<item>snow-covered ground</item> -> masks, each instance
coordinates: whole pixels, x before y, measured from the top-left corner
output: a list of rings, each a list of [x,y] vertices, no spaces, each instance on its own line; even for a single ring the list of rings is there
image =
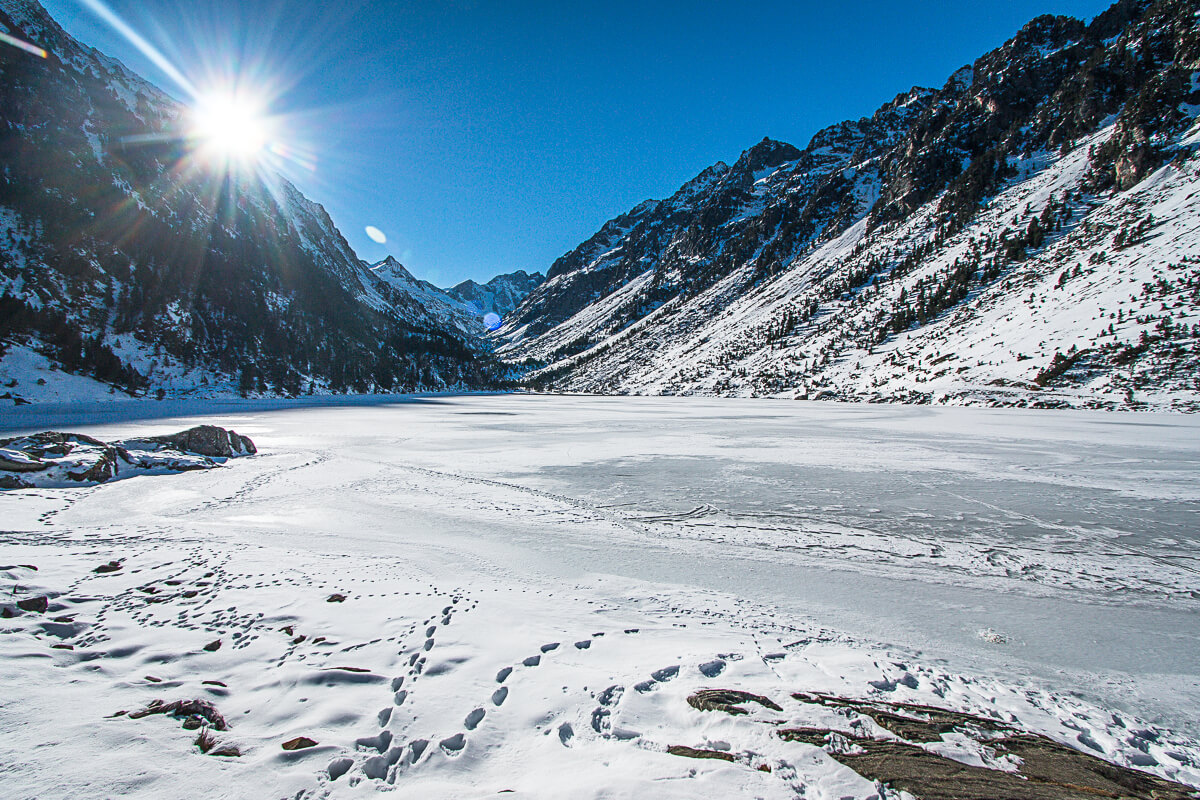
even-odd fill
[[[0,434],[59,429],[111,440],[215,423],[252,437],[260,452],[211,471],[144,477],[88,488],[16,490],[0,494],[0,601],[49,595],[50,609],[0,620],[0,793],[3,797],[343,797],[395,790],[402,797],[666,797],[880,797],[880,790],[814,746],[780,739],[763,720],[836,727],[837,714],[790,698],[797,691],[936,705],[1005,720],[1124,765],[1200,786],[1200,418],[1170,414],[997,410],[723,399],[512,396],[328,401],[166,401],[4,408]],[[240,759],[202,755],[176,718],[128,715],[152,702],[208,698],[230,724],[216,739],[242,749]],[[694,711],[684,698],[702,686],[765,694],[784,708],[740,717]],[[669,744],[729,751],[735,763],[669,756]],[[301,735],[317,746],[286,752],[280,744]]]

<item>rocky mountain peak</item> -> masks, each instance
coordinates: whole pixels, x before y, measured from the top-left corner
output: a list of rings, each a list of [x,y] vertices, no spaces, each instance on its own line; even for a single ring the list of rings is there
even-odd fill
[[[742,171],[757,172],[767,169],[777,167],[783,164],[800,158],[802,152],[793,145],[765,137],[760,142],[742,153],[732,169]]]

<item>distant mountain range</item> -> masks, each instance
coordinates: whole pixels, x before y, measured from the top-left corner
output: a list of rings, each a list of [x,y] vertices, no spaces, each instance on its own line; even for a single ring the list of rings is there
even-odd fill
[[[1039,16],[998,49],[955,72],[941,89],[913,88],[866,117],[821,130],[804,149],[765,138],[731,165],[716,163],[663,201],[648,201],[605,224],[594,236],[558,260],[499,332],[500,355],[530,368],[528,386],[582,392],[804,397],[854,400],[1051,406],[1200,408],[1200,157],[1200,37],[1197,2],[1121,0],[1089,24],[1067,17]]]
[[[477,346],[486,348],[485,336],[490,326],[484,322],[489,313],[501,317],[512,312],[530,291],[545,279],[541,273],[528,274],[522,271],[497,276],[483,285],[467,280],[449,289],[441,289],[428,282],[416,278],[394,258],[390,257],[368,267],[369,271],[386,285],[384,292],[387,302],[409,319],[423,319],[429,326],[449,327],[469,337]]]
[[[1039,16],[1002,46],[953,73],[941,88],[913,88],[862,119],[829,126],[802,148],[765,138],[731,164],[715,163],[664,200],[647,201],[612,220],[542,274],[518,272],[444,289],[417,279],[393,258],[371,265],[357,258],[323,209],[277,176],[217,175],[192,163],[180,105],[112,60],[72,39],[32,0],[0,0],[0,31],[47,49],[47,58],[0,46],[0,351],[0,399],[74,397],[84,375],[121,390],[178,394],[284,394],[523,387],[598,393],[688,394],[1055,407],[1200,409],[1200,29],[1200,0],[1121,0],[1088,24],[1068,17]]]

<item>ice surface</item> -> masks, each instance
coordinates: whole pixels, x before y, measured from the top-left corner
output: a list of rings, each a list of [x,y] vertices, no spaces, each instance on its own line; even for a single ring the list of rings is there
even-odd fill
[[[32,489],[0,493],[0,605],[46,595],[50,609],[0,620],[0,765],[0,795],[175,797],[359,796],[395,786],[414,797],[484,797],[510,788],[516,797],[873,797],[878,790],[812,746],[768,736],[765,719],[842,729],[845,718],[789,699],[793,691],[816,691],[937,705],[1006,720],[1125,765],[1200,785],[1200,563],[1200,420],[1184,415],[914,407],[750,400],[515,396],[329,402],[179,401],[19,407],[0,416],[0,434],[65,428],[107,440],[167,432],[202,423],[232,427],[254,439],[260,453],[213,471],[145,477],[84,489]],[[241,758],[202,756],[176,718],[111,715],[191,697],[211,699],[231,725],[217,740],[239,746]],[[705,686],[761,693],[785,708],[736,718],[689,708],[686,695]],[[698,761],[666,754],[670,744],[730,752],[737,761]],[[318,745],[287,752],[279,745],[300,735]]]

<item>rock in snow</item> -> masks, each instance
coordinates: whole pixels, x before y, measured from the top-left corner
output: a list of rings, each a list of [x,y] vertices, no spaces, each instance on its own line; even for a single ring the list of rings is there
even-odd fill
[[[130,439],[109,443],[85,435],[50,431],[0,440],[0,489],[91,485],[140,474],[160,474],[218,467],[225,459],[257,453],[257,449],[249,438],[217,426],[202,425],[172,435]]]

